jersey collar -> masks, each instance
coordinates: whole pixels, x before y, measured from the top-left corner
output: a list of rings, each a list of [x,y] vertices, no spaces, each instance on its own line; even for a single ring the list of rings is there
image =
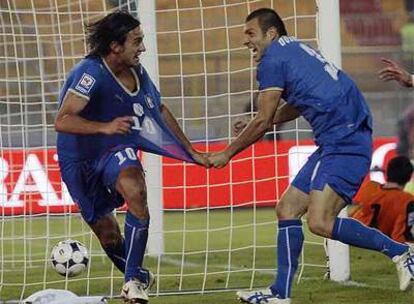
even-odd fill
[[[137,96],[140,90],[140,83],[139,78],[134,68],[130,68],[130,69],[135,80],[137,89],[133,92],[132,92],[127,88],[123,85],[123,84],[115,75],[110,68],[106,62],[104,58],[101,57],[103,63],[106,68],[111,75],[118,84],[127,94],[131,96]]]

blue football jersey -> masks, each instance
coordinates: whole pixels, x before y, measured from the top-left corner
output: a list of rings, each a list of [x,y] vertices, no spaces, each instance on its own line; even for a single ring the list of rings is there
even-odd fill
[[[81,135],[58,132],[57,141],[58,154],[60,159],[86,160],[99,158],[106,152],[119,145],[133,146],[145,151],[188,161],[194,161],[179,141],[167,126],[161,116],[160,109],[160,94],[142,65],[131,68],[138,88],[135,92],[130,92],[115,76],[101,57],[87,57],[75,66],[70,73],[60,93],[59,100],[61,106],[67,93],[71,92],[88,100],[87,106],[78,114],[87,120],[103,122],[109,122],[118,117],[125,116],[132,116],[134,121],[131,127],[131,133],[124,135],[120,134],[112,135],[97,134],[89,135]]]
[[[281,90],[283,99],[289,104],[295,107],[310,124],[314,134],[317,144],[333,142],[352,133],[364,124],[372,130],[372,120],[370,111],[363,96],[353,81],[343,72],[330,63],[319,53],[309,46],[297,40],[293,37],[282,36],[271,44],[265,51],[257,68],[257,79],[259,86],[259,91],[272,90]]]

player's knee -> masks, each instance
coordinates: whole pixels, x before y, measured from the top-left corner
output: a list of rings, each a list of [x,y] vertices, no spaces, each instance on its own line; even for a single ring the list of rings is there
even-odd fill
[[[311,216],[308,215],[307,221],[309,229],[311,232],[317,235],[330,238],[332,230],[328,228],[331,226],[324,220],[321,217]]]
[[[128,208],[131,213],[135,216],[141,220],[144,220],[149,218],[149,214],[147,206],[147,194],[144,187],[139,187],[128,193],[128,197],[126,199],[128,203]]]
[[[325,230],[324,232],[324,228],[322,224],[316,221],[313,221],[308,219],[308,224],[309,230],[313,233],[317,235],[324,236]]]
[[[146,202],[147,196],[145,189],[141,188],[132,188],[127,191],[126,192],[124,199],[131,204],[135,205],[146,206]]]
[[[276,213],[278,219],[284,219],[285,217],[286,211],[285,213],[285,209],[280,203],[278,204],[277,204],[275,209]]]
[[[293,219],[300,218],[302,214],[297,210],[294,208],[291,207],[293,206],[289,204],[282,201],[280,201],[276,206],[276,212],[277,218],[281,220],[288,219]]]

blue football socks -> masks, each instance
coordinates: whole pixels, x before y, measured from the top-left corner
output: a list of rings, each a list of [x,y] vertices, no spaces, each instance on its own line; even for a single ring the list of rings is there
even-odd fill
[[[364,225],[355,219],[347,218],[336,218],[332,234],[332,239],[340,241],[347,244],[361,248],[369,249],[381,252],[391,258],[402,254],[408,250],[408,245],[396,242],[378,230]]]
[[[141,220],[136,217],[128,211],[126,216],[125,223],[125,246],[126,257],[125,276],[125,283],[134,278],[136,278],[142,282],[146,282],[148,279],[148,272],[142,268],[143,259],[148,239],[148,235],[149,219]]]
[[[279,220],[279,230],[277,240],[277,261],[278,263],[277,276],[275,281],[270,288],[273,294],[278,295],[282,298],[289,298],[291,294],[291,289],[294,276],[298,266],[298,259],[301,252],[304,240],[304,237],[302,229],[302,222],[298,219],[291,220]]]

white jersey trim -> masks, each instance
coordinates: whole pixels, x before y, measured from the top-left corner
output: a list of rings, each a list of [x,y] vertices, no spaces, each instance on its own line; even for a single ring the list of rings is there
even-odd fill
[[[69,91],[72,93],[73,93],[78,96],[87,100],[88,102],[90,99],[90,97],[79,92],[72,88],[69,88],[66,93],[64,98],[63,99],[63,103],[66,98]]]
[[[135,70],[133,69],[135,68],[130,68],[131,71],[136,82],[136,85],[137,89],[133,92],[132,92],[127,88],[124,85],[115,75],[110,68],[106,62],[104,58],[102,58],[104,65],[109,72],[117,83],[118,83],[127,94],[131,96],[137,96],[140,90],[140,82]]]
[[[260,92],[273,91],[277,90],[275,91],[284,91],[284,89],[279,87],[271,87],[261,90],[258,91]]]

